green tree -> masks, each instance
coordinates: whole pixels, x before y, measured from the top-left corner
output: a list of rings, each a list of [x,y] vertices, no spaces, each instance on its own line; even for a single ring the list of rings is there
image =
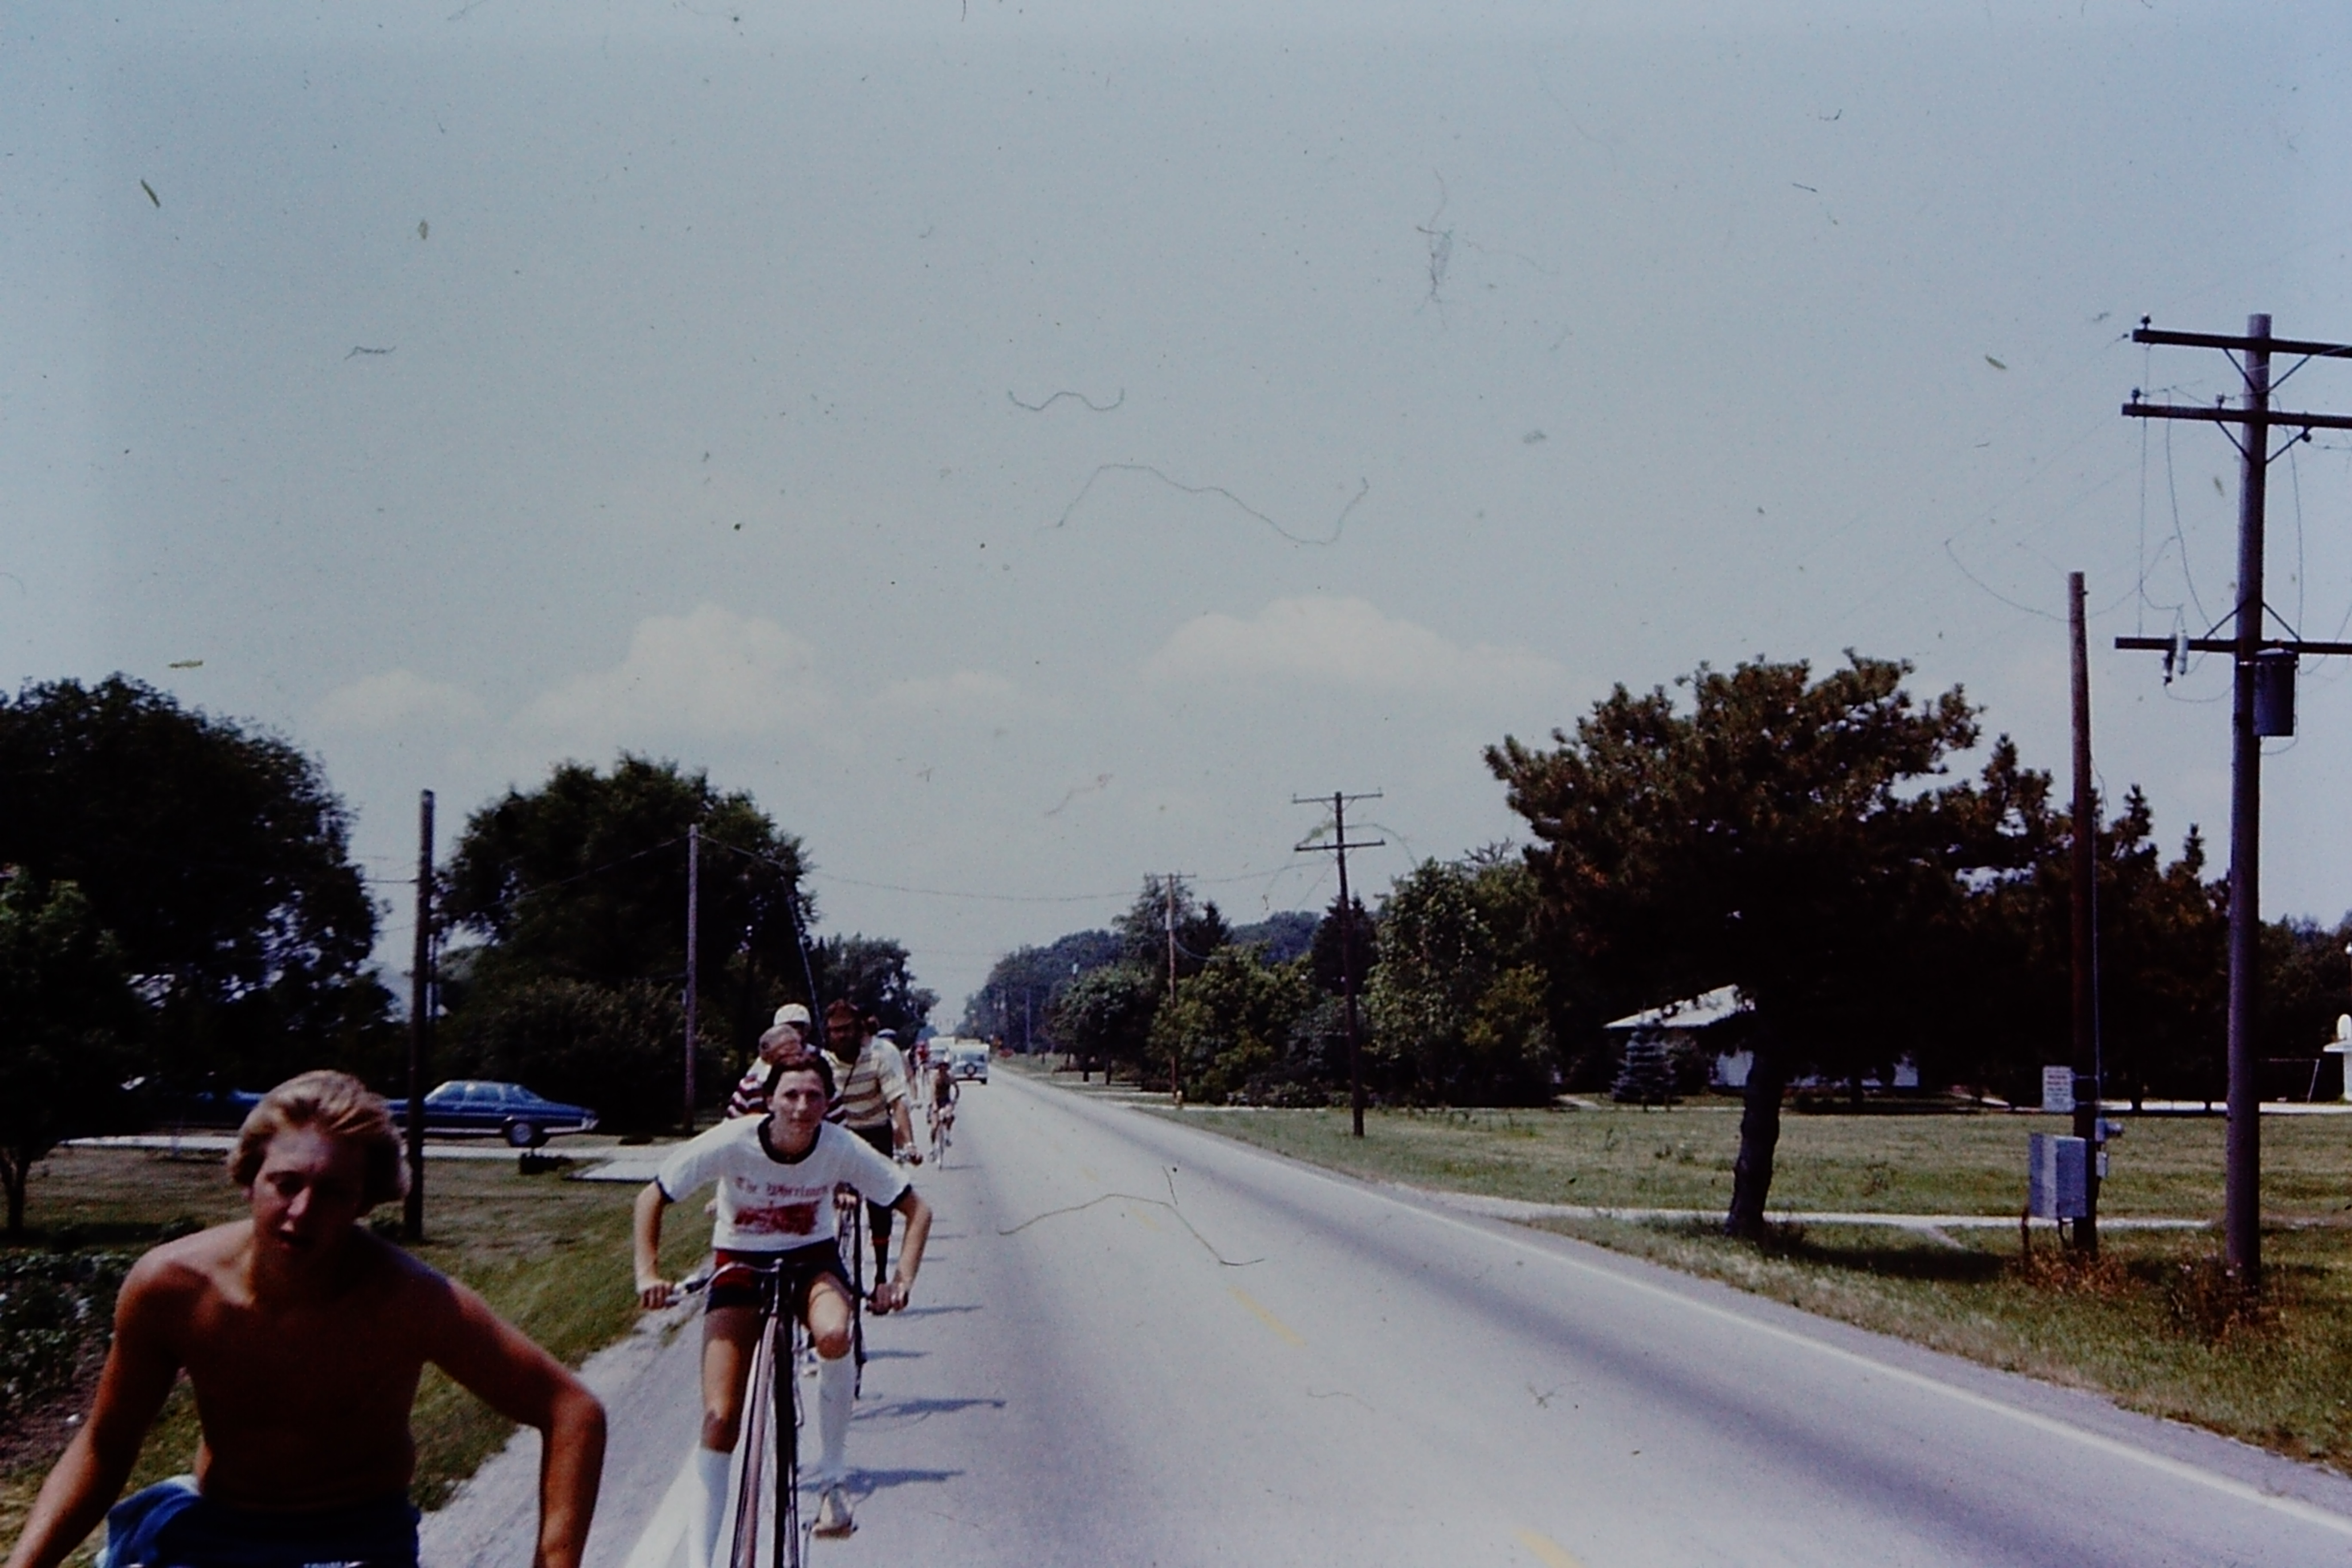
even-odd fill
[[[5,1189],[7,1236],[23,1235],[27,1177],[33,1165],[67,1137],[100,1130],[120,1111],[123,1080],[130,1069],[127,1040],[141,1013],[114,939],[100,927],[89,900],[70,882],[46,885],[21,870],[0,885],[0,1189]]]
[[[2316,1059],[2322,1047],[2333,1037],[2336,1019],[2352,1009],[2352,978],[2347,977],[2346,942],[2352,934],[2352,916],[2331,930],[2305,918],[2265,922],[2261,932],[2262,980],[2259,994],[2258,1051],[2267,1060]],[[2298,1082],[2274,1081],[2265,1086],[2265,1092],[2310,1095],[2324,1077],[2328,1091],[2338,1088],[2331,1074],[2314,1074]]]
[[[1401,1098],[1428,1104],[1539,1103],[1552,1092],[1558,1059],[1546,1012],[1544,975],[1535,944],[1536,879],[1523,861],[1493,848],[1454,862],[1426,860],[1392,885],[1378,921],[1375,963],[1365,995],[1370,1026],[1370,1077]]]
[[[2205,882],[2203,842],[2192,826],[2178,858],[2165,865],[2153,839],[2151,808],[2136,785],[2096,837],[2101,1029],[2109,1094],[2211,1097],[2221,1091],[2226,998],[2226,911],[2222,886]],[[1978,886],[1966,918],[1968,986],[1953,989],[1927,1016],[1922,1077],[1998,1087],[2009,1098],[2037,1095],[2039,1067],[2072,1059],[2072,818],[2047,809],[2047,777],[2011,770],[2014,840],[2028,850],[2028,863]],[[1995,755],[1995,770],[2014,762],[2005,751]]]
[[[1058,1047],[1077,1058],[1085,1070],[1099,1065],[1108,1076],[1115,1064],[1139,1071],[1155,1010],[1165,981],[1160,974],[1122,961],[1085,972],[1061,991],[1050,1012],[1050,1026]]]
[[[484,995],[453,1019],[449,1064],[454,1075],[521,1082],[552,1099],[586,1105],[594,1110],[604,1131],[643,1134],[677,1125],[683,1083],[684,1010],[677,990],[643,981],[613,987],[557,977],[509,984]],[[698,1080],[724,1092],[720,1044],[711,1029],[698,1029]]]
[[[677,991],[684,978],[688,828],[701,828],[698,972],[700,1012],[726,1035],[730,1060],[747,1058],[775,1005],[785,999],[809,1000],[800,938],[815,912],[802,886],[804,866],[800,840],[780,831],[746,792],[720,793],[703,773],[624,753],[608,774],[577,763],[562,763],[534,792],[514,792],[472,814],[440,881],[444,916],[483,943],[472,964],[468,1006],[484,1005],[502,991],[547,980],[576,981],[616,990],[644,982]]]
[[[73,881],[152,1005],[149,1033],[160,1073],[179,1087],[212,1075],[266,1083],[309,1066],[354,1060],[385,1027],[389,996],[368,969],[377,912],[348,850],[349,815],[313,761],[280,738],[181,707],[171,696],[118,674],[88,688],[73,680],[26,685],[13,700],[0,695],[0,865],[20,866],[42,885]]]
[[[1909,1024],[1953,991],[1954,935],[1964,909],[1964,873],[2022,861],[2006,780],[1989,773],[1983,786],[1923,787],[1979,738],[1974,711],[1957,687],[1921,707],[1901,687],[1909,665],[1848,654],[1849,664],[1815,681],[1806,663],[1747,662],[1726,673],[1704,666],[1682,683],[1692,702],[1684,712],[1663,687],[1637,696],[1621,686],[1546,751],[1507,738],[1486,759],[1538,840],[1527,854],[1557,931],[1586,963],[1612,966],[1661,999],[1736,984],[1755,1009],[1749,1074],[1727,1226],[1737,1235],[1762,1226],[1780,1127],[1781,1096],[1791,1072],[1808,1068],[1844,1079],[1887,1069],[1910,1039]]]
[[[1334,996],[1342,994],[1343,956],[1359,996],[1362,996],[1377,956],[1378,923],[1359,897],[1351,896],[1344,910],[1337,895],[1315,926],[1308,952],[1312,977],[1318,988]]]
[[[1231,942],[1231,929],[1214,902],[1196,903],[1186,879],[1147,876],[1135,903],[1115,921],[1114,929],[1121,942],[1123,961],[1158,974],[1164,989],[1168,964],[1170,916],[1172,903],[1176,972],[1179,979],[1199,973],[1213,952]]]
[[[1063,991],[1080,974],[1118,961],[1123,949],[1119,938],[1107,930],[1090,930],[1066,934],[1046,946],[1023,946],[995,962],[980,989],[967,998],[958,1032],[973,1037],[999,1037],[1016,1048],[1027,1049],[1032,1043],[1047,1049],[1065,1048],[1051,1028],[1052,1012]]]
[[[1310,952],[1322,923],[1322,917],[1307,910],[1274,911],[1262,920],[1232,928],[1229,940],[1235,945],[1255,945],[1261,949],[1263,961],[1270,965],[1287,963]]]
[[[881,1026],[893,1030],[901,1044],[911,1044],[937,1001],[936,994],[917,984],[909,969],[908,950],[895,941],[855,935],[823,939],[812,952],[819,993],[827,1002],[844,996],[879,1019]]]
[[[1236,1099],[1263,1103],[1283,1081],[1282,1060],[1297,1021],[1312,1003],[1312,988],[1303,961],[1267,965],[1255,946],[1229,945],[1215,949],[1194,974],[1181,981],[1173,997],[1156,1009],[1150,1024],[1145,1060],[1156,1064],[1176,1057],[1188,1099],[1209,1104]]]

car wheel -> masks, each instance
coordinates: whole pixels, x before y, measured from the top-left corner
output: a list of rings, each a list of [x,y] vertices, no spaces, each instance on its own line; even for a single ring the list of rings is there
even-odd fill
[[[505,1130],[505,1138],[509,1146],[518,1149],[537,1148],[545,1142],[545,1136],[536,1125],[527,1121],[517,1121],[508,1124]]]

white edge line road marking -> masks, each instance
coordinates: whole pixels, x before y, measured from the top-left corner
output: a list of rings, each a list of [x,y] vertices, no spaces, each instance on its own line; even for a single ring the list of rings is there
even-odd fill
[[[1446,1213],[1421,1210],[1436,1220],[1550,1259],[1641,1293],[1678,1304],[1691,1310],[1948,1398],[1977,1410],[2006,1417],[2049,1435],[2065,1438],[2108,1456],[2133,1461],[2164,1474],[2272,1510],[2347,1537],[2352,1537],[2352,1519],[2120,1441],[1807,1336],[1516,1238],[1498,1234]]]
[[[642,1531],[626,1560],[625,1568],[672,1568],[688,1557],[685,1542],[690,1529],[691,1492],[695,1485],[693,1456],[689,1454],[662,1500]]]
[[[1936,1394],[1974,1409],[2007,1418],[2041,1432],[2256,1505],[2352,1539],[2352,1518],[2098,1434],[1807,1336],[1488,1228],[1445,1211],[1413,1205],[1366,1184],[1347,1181],[1304,1163],[1274,1156],[1275,1163],[1355,1194],[1374,1197],[1426,1217],[1734,1326],[1811,1351],[1829,1359]],[[1223,1141],[1246,1152],[1265,1154],[1246,1144]]]

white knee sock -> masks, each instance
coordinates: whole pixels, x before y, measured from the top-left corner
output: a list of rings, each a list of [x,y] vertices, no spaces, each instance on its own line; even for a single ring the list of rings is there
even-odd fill
[[[713,1563],[723,1516],[732,1454],[711,1450],[698,1444],[693,1461],[696,1484],[689,1522],[688,1546],[696,1554],[689,1557],[689,1568],[704,1568]]]
[[[840,1484],[847,1480],[844,1454],[856,1389],[856,1368],[852,1353],[831,1359],[820,1357],[818,1375],[818,1429],[820,1440],[820,1459],[814,1478],[820,1486]]]

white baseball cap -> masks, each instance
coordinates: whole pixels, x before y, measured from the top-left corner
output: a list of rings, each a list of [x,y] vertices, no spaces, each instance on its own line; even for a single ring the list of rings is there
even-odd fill
[[[778,1008],[773,1018],[773,1024],[779,1026],[789,1024],[806,1029],[812,1023],[811,1012],[804,1005],[796,1002],[785,1004]]]

